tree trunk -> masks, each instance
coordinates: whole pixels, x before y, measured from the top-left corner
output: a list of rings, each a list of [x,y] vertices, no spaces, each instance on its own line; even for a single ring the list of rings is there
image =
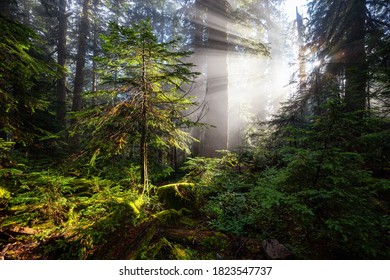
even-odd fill
[[[194,35],[192,44],[193,50],[193,54],[192,59],[195,66],[193,71],[199,72],[204,74],[197,77],[195,81],[194,95],[198,104],[201,104],[202,108],[201,110],[197,111],[194,117],[194,121],[204,122],[206,120],[203,119],[204,115],[205,96],[207,80],[206,73],[207,75],[207,64],[205,46],[206,48],[206,37],[207,29],[203,21],[204,16],[207,14],[207,10],[204,4],[204,0],[197,0],[195,3],[196,13],[193,19],[192,19],[194,27]],[[203,155],[204,146],[203,131],[198,127],[194,127],[190,134],[199,141],[192,144],[191,152],[193,156],[198,156]]]
[[[57,47],[58,51],[57,63],[62,68],[58,68],[58,75],[59,79],[57,81],[57,110],[56,112],[57,120],[61,128],[65,127],[66,121],[66,71],[65,71],[67,55],[66,52],[66,47],[67,25],[66,4],[66,0],[59,0],[59,5],[58,22],[59,26],[58,29],[58,43]]]
[[[143,51],[142,58],[142,63],[143,67],[142,72],[142,82],[143,86],[142,87],[143,93],[142,104],[141,129],[140,150],[140,154],[141,176],[141,182],[143,185],[143,192],[147,191],[148,187],[148,141],[147,136],[148,128],[147,124],[148,96],[147,76],[147,64],[145,50],[143,46],[142,53]]]
[[[346,41],[344,46],[345,60],[345,100],[347,112],[358,112],[359,117],[363,117],[363,111],[366,107],[366,91],[368,76],[367,74],[368,68],[365,49],[365,33],[366,11],[366,0],[349,0],[347,5],[350,7],[348,24],[350,27],[349,31],[346,35]]]
[[[73,95],[73,99],[72,110],[75,111],[80,111],[82,108],[82,94],[84,86],[84,76],[85,60],[87,48],[87,42],[89,27],[89,17],[88,17],[90,6],[91,0],[84,0],[82,12],[79,29],[79,33],[78,52],[76,58],[76,69],[74,89]]]
[[[97,57],[99,54],[99,49],[98,51],[99,46],[98,42],[99,32],[99,18],[98,20],[99,15],[98,8],[99,0],[93,0],[93,28],[92,32],[93,40],[92,46],[93,52],[93,57]],[[91,91],[96,93],[97,89],[97,72],[96,74],[97,68],[97,64],[94,58],[92,62],[92,78]],[[92,104],[94,107],[95,103],[95,99],[92,99]]]
[[[298,7],[296,7],[296,14],[297,26],[298,34],[299,60],[298,58],[299,64],[299,88],[301,95],[305,89],[306,85],[306,81],[307,75],[306,77],[305,53],[304,40],[303,35],[303,31],[304,29],[302,16],[300,15],[298,11]]]
[[[143,192],[147,191],[148,185],[148,155],[147,134],[147,128],[146,119],[144,119],[144,121],[142,125],[141,133],[140,146],[140,154],[141,174],[141,182],[143,185]]]
[[[206,25],[208,29],[207,56],[207,81],[206,100],[209,110],[205,118],[205,122],[213,126],[204,133],[204,147],[203,156],[213,157],[218,155],[217,150],[226,150],[228,141],[228,80],[227,61],[228,45],[227,24],[228,20],[227,15],[227,3],[223,0],[219,0],[205,3],[208,10]]]

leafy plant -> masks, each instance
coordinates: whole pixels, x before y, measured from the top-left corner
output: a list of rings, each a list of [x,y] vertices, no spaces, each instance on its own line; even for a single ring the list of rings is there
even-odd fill
[[[214,228],[222,232],[226,232],[234,234],[237,236],[241,236],[246,235],[245,226],[252,224],[253,220],[249,210],[251,205],[247,200],[246,195],[236,192],[225,192],[218,195],[210,198],[210,199],[203,209],[204,213],[210,218],[209,224]]]

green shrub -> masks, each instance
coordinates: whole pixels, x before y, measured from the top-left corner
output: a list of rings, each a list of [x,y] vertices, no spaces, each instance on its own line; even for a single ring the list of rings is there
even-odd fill
[[[228,154],[219,159],[191,159],[186,168],[189,174],[186,178],[198,184],[208,186],[200,193],[203,197],[202,211],[208,219],[208,224],[217,230],[241,236],[256,236],[260,238],[275,238],[289,246],[297,258],[350,258],[355,259],[378,258],[388,258],[390,254],[389,249],[384,248],[383,244],[389,244],[388,230],[389,224],[387,217],[388,207],[381,196],[388,191],[389,181],[376,179],[364,167],[364,158],[358,153],[339,148],[332,145],[324,146],[312,144],[305,147],[283,147],[278,153],[282,161],[279,165],[256,172],[256,168],[250,169],[253,159],[248,157],[249,163],[237,161],[238,155]],[[245,175],[241,170],[246,170]]]
[[[225,192],[215,196],[211,197],[207,204],[204,206],[203,210],[206,215],[210,219],[209,224],[214,228],[221,232],[225,232],[234,234],[238,236],[247,234],[245,231],[245,226],[252,224],[252,217],[249,210],[251,206],[247,199],[246,195],[236,192]]]

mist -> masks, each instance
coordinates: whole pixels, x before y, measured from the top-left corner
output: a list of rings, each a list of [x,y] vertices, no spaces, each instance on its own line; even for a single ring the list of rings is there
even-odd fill
[[[199,103],[205,107],[197,117],[203,122],[212,126],[204,131],[195,130],[193,136],[201,141],[196,147],[194,154],[206,156],[215,156],[219,154],[215,150],[233,150],[243,148],[250,144],[247,137],[259,122],[268,120],[277,113],[281,103],[287,99],[294,91],[295,85],[293,81],[297,66],[296,60],[298,56],[294,19],[288,17],[285,13],[282,5],[277,5],[267,8],[273,13],[271,17],[264,19],[260,18],[238,19],[233,20],[230,14],[220,10],[220,3],[205,3],[197,7],[195,22],[199,34],[194,43],[194,63],[198,65],[196,70],[203,74],[196,81],[195,93]],[[240,8],[235,1],[231,1],[230,13],[237,14],[247,12],[233,9]],[[263,3],[253,4],[252,9],[263,9]]]

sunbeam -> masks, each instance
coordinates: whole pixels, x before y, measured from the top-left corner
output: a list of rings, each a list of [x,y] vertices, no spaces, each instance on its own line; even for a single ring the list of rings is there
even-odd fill
[[[285,100],[293,89],[289,85],[296,67],[290,65],[297,65],[298,52],[295,36],[295,5],[302,7],[305,1],[286,1],[283,7],[268,7],[274,15],[273,21],[253,18],[252,10],[256,11],[264,8],[260,2],[249,7],[239,7],[236,1],[229,1],[232,8],[241,8],[241,19],[233,21],[226,10],[218,10],[216,6],[205,4],[198,7],[195,13],[199,15],[193,20],[203,35],[199,36],[205,41],[195,42],[195,64],[201,64],[206,78],[202,81],[198,80],[198,88],[197,95],[199,100],[205,101],[208,110],[203,120],[213,126],[205,133],[212,135],[206,144],[214,149],[233,149],[245,145],[245,140],[247,129],[255,119],[267,120],[277,113],[281,102]],[[281,13],[276,11],[284,7]],[[213,138],[218,142],[213,145]],[[227,102],[220,102],[227,98]],[[203,137],[198,135],[197,139]]]

